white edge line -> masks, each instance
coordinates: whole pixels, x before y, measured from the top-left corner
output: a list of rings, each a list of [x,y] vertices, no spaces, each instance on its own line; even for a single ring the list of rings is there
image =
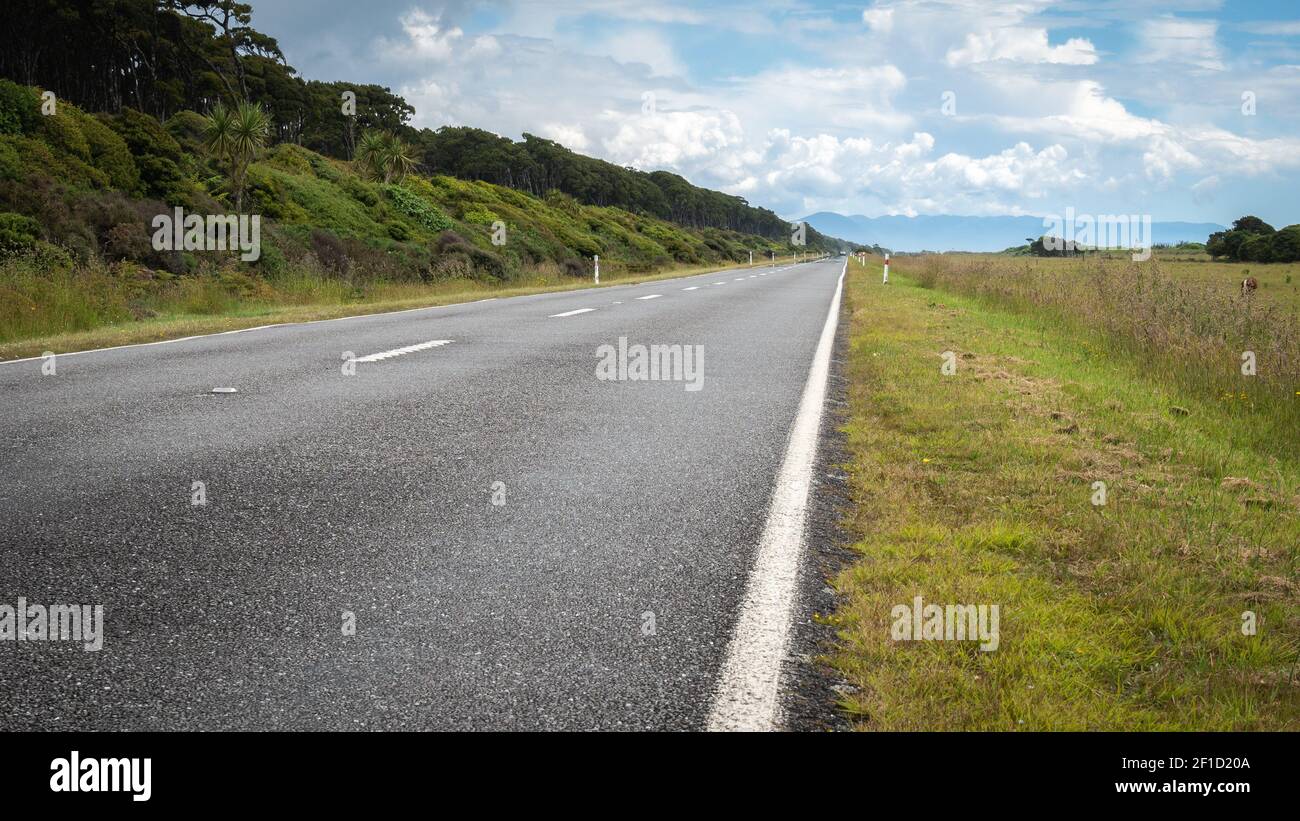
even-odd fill
[[[810,492],[847,260],[843,266],[813,360],[776,482],[754,564],[747,581],[746,590],[712,702],[707,727],[709,731],[768,731],[780,726],[780,680],[796,598]]]

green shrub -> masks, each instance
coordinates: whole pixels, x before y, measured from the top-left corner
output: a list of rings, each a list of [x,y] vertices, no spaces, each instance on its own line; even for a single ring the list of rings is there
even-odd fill
[[[137,190],[140,180],[138,171],[126,142],[114,131],[96,118],[70,107],[77,119],[78,124],[89,145],[92,166],[106,174],[112,187],[129,192]]]
[[[581,206],[575,198],[557,189],[551,189],[546,192],[544,199],[547,205],[552,208],[574,217],[579,216],[581,211]]]
[[[192,205],[193,188],[175,162],[164,157],[152,156],[138,158],[137,163],[144,194],[158,198],[173,206]]]
[[[315,172],[311,157],[316,155],[303,147],[290,143],[281,143],[273,148],[266,161],[269,164],[294,174],[300,174],[310,176],[315,176]]]
[[[0,213],[0,256],[8,256],[33,250],[41,235],[41,229],[39,224],[35,219],[15,213]]]
[[[164,125],[164,130],[187,151],[194,154],[201,153],[203,145],[203,136],[206,120],[203,116],[193,111],[185,110],[172,115]]]
[[[0,134],[0,180],[20,180],[23,176],[23,166],[18,152],[8,137]]]
[[[58,114],[41,117],[40,137],[54,149],[73,156],[85,162],[91,162],[92,158],[89,144],[78,123],[71,106],[63,105]]]
[[[422,227],[434,232],[451,230],[453,222],[437,208],[422,198],[400,185],[388,184],[381,187],[399,211],[413,220]]]
[[[130,108],[124,108],[117,116],[107,120],[110,126],[124,141],[136,164],[143,193],[148,196],[160,198],[172,205],[187,205],[192,198],[192,186],[187,182],[179,164],[183,161],[184,152],[177,140],[153,117]]]
[[[380,203],[380,199],[373,185],[366,183],[354,175],[347,175],[342,178],[341,187],[349,196],[368,207],[373,207]]]
[[[181,146],[173,136],[153,117],[130,108],[123,108],[119,114],[109,120],[108,124],[126,143],[131,153],[136,156],[151,156],[162,157],[178,163],[182,154]]]
[[[436,242],[436,248],[440,257],[440,266],[444,272],[467,275],[477,274],[488,279],[497,279],[504,278],[507,272],[504,262],[499,256],[475,245],[453,231],[448,230],[441,233]]]
[[[26,86],[22,86],[5,79],[0,79],[0,133],[13,135],[29,133],[35,129],[40,119],[40,97],[36,89]]]
[[[480,207],[472,206],[463,213],[463,221],[473,224],[490,225],[500,219],[495,213]]]

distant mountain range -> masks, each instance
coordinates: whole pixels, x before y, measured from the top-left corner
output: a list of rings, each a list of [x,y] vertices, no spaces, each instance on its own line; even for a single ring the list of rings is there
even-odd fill
[[[846,216],[833,212],[818,212],[803,219],[819,232],[865,245],[876,245],[896,251],[1000,251],[1010,247],[1027,244],[1027,238],[1038,238],[1046,233],[1043,218],[1030,216],[1001,216],[985,217],[944,215],[867,217],[860,215]],[[1226,228],[1214,223],[1154,222],[1152,226],[1153,244],[1175,244],[1181,242],[1205,242],[1210,234]]]

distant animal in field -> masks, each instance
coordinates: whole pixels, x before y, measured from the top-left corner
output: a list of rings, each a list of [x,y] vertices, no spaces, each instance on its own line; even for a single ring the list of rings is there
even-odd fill
[[[1252,277],[1247,277],[1241,281],[1241,294],[1244,296],[1250,295],[1257,290],[1258,284],[1256,278]]]

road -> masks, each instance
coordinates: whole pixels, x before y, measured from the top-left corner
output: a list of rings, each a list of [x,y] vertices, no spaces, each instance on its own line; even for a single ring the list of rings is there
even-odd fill
[[[103,649],[87,652],[75,641],[0,641],[0,728],[14,729],[702,729],[708,718],[799,405],[844,265],[829,261],[301,324],[57,357],[55,375],[42,374],[42,360],[0,364],[0,602],[103,604]],[[705,353],[699,391],[682,381],[616,381],[596,378],[600,345],[618,346],[620,336],[630,345],[700,345]]]

